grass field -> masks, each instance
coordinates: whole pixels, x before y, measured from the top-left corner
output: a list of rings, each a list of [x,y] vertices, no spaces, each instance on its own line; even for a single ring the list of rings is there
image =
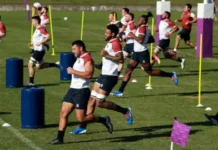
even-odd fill
[[[66,5],[154,5],[156,4],[156,0],[148,0],[150,1],[144,0],[118,0],[120,1],[114,0],[109,0],[111,1],[105,0],[39,0],[36,2],[40,2],[44,4],[52,4],[59,5],[57,4]],[[171,1],[172,5],[184,5],[185,3],[189,3],[197,5],[197,3],[202,2],[204,1],[202,0],[181,0],[183,1],[175,0]],[[23,1],[17,0],[1,0],[0,3],[1,4],[23,4]],[[37,1],[33,0],[29,0],[30,5],[31,4]]]
[[[198,71],[198,60],[195,56],[195,50],[187,48],[182,42],[179,51],[179,55],[186,57],[187,61],[186,68],[181,72],[179,63],[163,59],[160,66],[156,65],[155,67],[168,71],[176,71],[179,75],[179,87],[175,87],[171,80],[167,78],[160,78],[156,77],[152,78],[153,90],[149,91],[145,90],[145,83],[147,83],[148,76],[139,68],[135,70],[133,77],[138,80],[138,83],[129,83],[126,89],[125,96],[121,98],[109,97],[110,100],[124,106],[132,108],[134,119],[134,125],[128,126],[124,116],[114,112],[101,109],[97,109],[96,113],[102,115],[110,115],[114,126],[114,133],[110,136],[102,125],[98,124],[91,124],[88,128],[88,134],[84,135],[74,136],[68,134],[70,130],[75,128],[77,124],[73,113],[70,118],[70,124],[66,131],[65,142],[67,144],[60,146],[50,146],[48,143],[56,137],[61,101],[69,87],[69,83],[60,83],[59,78],[59,71],[56,69],[48,69],[37,72],[35,82],[46,90],[45,110],[46,124],[45,128],[36,130],[25,130],[20,128],[20,99],[21,89],[5,89],[5,59],[11,57],[16,57],[23,58],[26,66],[30,56],[27,45],[30,41],[30,25],[26,20],[25,12],[1,12],[8,31],[8,35],[0,44],[0,118],[9,123],[22,134],[38,146],[46,150],[52,149],[53,150],[59,149],[66,150],[72,149],[83,150],[111,150],[117,148],[126,148],[138,150],[166,150],[170,148],[170,143],[169,138],[171,131],[173,118],[176,117],[181,121],[191,126],[192,130],[187,147],[183,148],[175,146],[176,150],[186,149],[189,150],[218,150],[217,137],[217,127],[213,126],[207,122],[203,115],[205,110],[196,108],[197,103]],[[71,51],[71,42],[80,38],[80,12],[54,12],[53,17],[55,46],[56,50],[56,56],[46,55],[46,60],[53,62],[57,61],[61,52]],[[218,29],[215,23],[214,30],[214,57],[209,59],[203,59],[203,68],[202,97],[203,105],[213,107],[211,114],[215,114],[218,109],[217,101],[218,97],[217,82],[218,46],[216,41]],[[96,62],[100,62],[99,52],[106,44],[103,39],[105,27],[107,23],[107,12],[90,12],[85,15],[84,40],[88,48],[94,57]],[[0,127],[0,150],[28,150],[32,149],[24,143],[7,129]],[[24,81],[28,80],[27,68],[25,66],[24,71]],[[194,25],[192,35],[192,41],[195,42],[195,38],[196,30]],[[173,13],[173,19],[181,15],[178,13]],[[171,43],[172,48],[174,44],[175,35],[173,35]],[[100,73],[97,69],[94,76],[97,77]],[[69,17],[68,21],[62,20],[65,16]],[[136,16],[142,14],[137,11]],[[116,88],[120,85],[120,81]]]

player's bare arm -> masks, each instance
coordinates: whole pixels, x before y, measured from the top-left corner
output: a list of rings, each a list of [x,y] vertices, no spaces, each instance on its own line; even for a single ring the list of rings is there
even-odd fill
[[[101,56],[106,57],[104,58],[117,62],[121,63],[119,62],[123,62],[123,54],[120,50],[120,53],[118,53],[114,56],[109,55],[105,50],[102,50],[101,52]]]
[[[129,34],[129,36],[133,38],[138,42],[142,44],[144,40],[145,36],[144,34],[139,34],[139,36],[135,36],[131,31]]]
[[[197,21],[197,17],[193,17],[193,20],[188,22],[190,23],[188,24],[196,23]]]
[[[70,67],[67,68],[67,73],[69,74],[73,74],[81,78],[85,79],[89,79],[93,76],[94,70],[94,62],[92,60],[88,60],[90,61],[86,62],[85,67],[85,72],[83,72],[77,71]]]

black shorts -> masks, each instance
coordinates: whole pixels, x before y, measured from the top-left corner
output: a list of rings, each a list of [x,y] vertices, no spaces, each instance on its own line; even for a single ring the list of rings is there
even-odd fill
[[[190,41],[190,30],[184,28],[177,34],[182,38],[180,39],[184,39],[184,41]]]
[[[72,103],[74,105],[75,109],[80,109],[85,110],[87,109],[87,105],[89,100],[90,94],[90,90],[89,88],[79,89],[74,89],[70,88],[64,98],[63,101],[64,102]]]
[[[131,54],[132,53],[134,48],[134,44],[132,43],[130,44],[126,44],[125,48],[124,46],[124,51],[125,51],[129,54]]]
[[[161,48],[162,51],[164,52],[168,50],[170,45],[170,39],[163,39],[159,41],[158,47]]]
[[[102,75],[101,75],[97,78],[96,82],[100,84],[100,89],[104,90],[105,91],[109,94],[117,83],[118,81],[118,77],[116,76]]]
[[[137,63],[144,64],[150,64],[150,57],[149,52],[147,49],[146,51],[140,52],[133,52],[132,57],[131,59],[137,62]]]
[[[43,60],[45,54],[45,51],[44,50],[42,51],[38,51],[34,50],[30,59],[30,61],[34,64],[40,64],[44,61]]]

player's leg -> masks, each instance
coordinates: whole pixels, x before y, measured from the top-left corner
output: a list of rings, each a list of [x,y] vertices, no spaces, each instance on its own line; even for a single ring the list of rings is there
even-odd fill
[[[112,102],[108,101],[106,101],[106,97],[109,95],[113,88],[117,83],[118,82],[118,78],[114,76],[104,76],[103,83],[102,81],[102,86],[101,86],[99,91],[97,97],[96,105],[101,108],[103,108],[116,111],[117,112],[119,112],[126,116],[128,123],[128,124],[132,124],[133,119],[132,115],[131,110],[130,108],[125,108],[118,105]]]
[[[179,46],[181,39],[183,39],[183,36],[184,32],[183,34],[184,30],[183,28],[178,34],[176,37],[175,42],[174,50],[176,53]]]
[[[174,82],[174,84],[178,85],[178,79],[175,72],[166,72],[159,69],[153,69],[150,63],[149,52],[148,50],[145,51],[140,53],[139,55],[140,63],[144,69],[145,72],[151,76],[157,76],[166,77],[170,77]]]
[[[177,57],[177,53],[172,50],[163,50],[163,54],[165,58],[170,59],[175,61],[180,62],[181,66],[181,69],[184,69],[185,62],[185,58],[179,57]]]
[[[89,99],[86,113],[87,115],[92,114],[93,114],[95,110],[96,100],[97,95],[100,88],[100,84],[102,83],[102,75],[100,75],[94,84],[92,90],[91,95]],[[72,134],[82,134],[87,132],[87,124],[85,123],[80,123],[78,127],[70,132]]]
[[[123,96],[123,91],[124,93],[125,88],[127,85],[131,77],[131,75],[133,71],[137,66],[138,64],[137,59],[134,59],[137,57],[135,57],[133,52],[133,56],[132,58],[129,62],[127,66],[127,69],[126,69],[124,77],[120,87],[118,91],[112,92],[111,94],[115,96]]]
[[[156,47],[153,54],[152,59],[152,63],[153,65],[156,61],[159,65],[160,64],[160,60],[158,56],[162,49],[160,45],[160,42],[158,46],[156,46]]]
[[[193,48],[197,47],[191,42],[189,41],[191,40],[187,40],[186,39],[185,44],[192,48]]]
[[[60,113],[60,117],[58,131],[57,138],[51,142],[52,145],[59,144],[63,144],[64,142],[64,136],[68,121],[68,118],[70,114],[73,110],[74,108],[74,104],[72,102],[72,97],[71,95],[73,91],[71,90],[73,89],[70,89],[64,99]]]

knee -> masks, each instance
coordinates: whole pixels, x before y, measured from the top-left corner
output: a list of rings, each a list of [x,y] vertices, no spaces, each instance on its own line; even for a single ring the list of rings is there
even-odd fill
[[[152,71],[152,67],[149,65],[147,66],[143,66],[145,72],[149,75],[151,75]]]
[[[29,63],[28,66],[29,69],[32,69],[33,68],[33,64],[31,63]]]
[[[128,64],[128,67],[125,72],[125,75],[131,75],[131,74],[133,70],[133,68],[131,68]]]
[[[190,43],[190,41],[185,41],[185,44],[189,45]]]
[[[40,70],[40,65],[36,65],[36,69],[39,70]]]
[[[103,105],[105,101],[99,100],[96,102],[96,106],[100,108],[103,108]]]
[[[66,110],[62,109],[61,108],[60,114],[60,118],[67,118],[68,116],[68,112]]]
[[[170,58],[170,56],[169,52],[164,52],[163,54],[165,58]]]
[[[80,122],[84,122],[84,116],[76,116],[77,121]]]

